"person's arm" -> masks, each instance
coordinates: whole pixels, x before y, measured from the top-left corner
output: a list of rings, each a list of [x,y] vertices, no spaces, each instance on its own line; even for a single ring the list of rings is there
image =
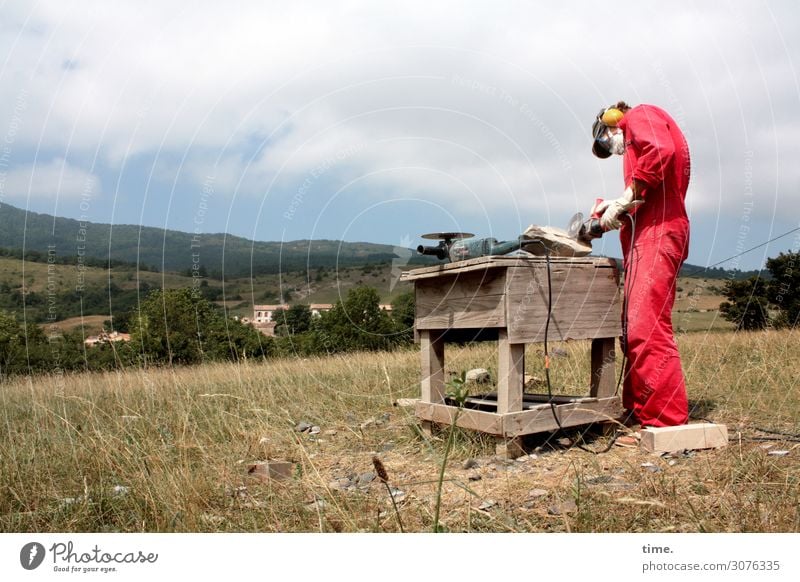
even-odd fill
[[[640,180],[633,179],[630,185],[630,187],[633,193],[633,200],[636,201],[641,200],[645,200],[642,194],[647,185]]]
[[[614,200],[604,201],[596,205],[592,213],[601,213],[600,224],[604,230],[614,230],[620,228],[621,224],[619,217],[622,213],[631,211],[631,210],[644,203],[644,199],[641,195],[642,183],[634,181],[625,190],[622,196]]]

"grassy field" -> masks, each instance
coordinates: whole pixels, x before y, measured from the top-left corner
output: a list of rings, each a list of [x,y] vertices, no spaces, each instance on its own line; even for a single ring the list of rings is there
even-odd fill
[[[181,531],[264,532],[397,531],[399,526],[386,489],[377,479],[370,481],[373,455],[379,457],[388,471],[405,531],[431,531],[436,500],[436,484],[446,433],[426,440],[408,409],[392,406],[398,398],[418,396],[418,354],[411,350],[392,353],[208,365],[192,368],[137,370],[106,374],[20,378],[4,383],[0,394],[3,429],[0,435],[0,530],[7,532],[78,531],[167,532]],[[695,333],[678,336],[695,415],[728,424],[732,442],[728,448],[663,458],[619,446],[604,454],[591,454],[544,435],[530,439],[536,455],[512,462],[495,458],[491,439],[459,429],[446,469],[441,518],[448,531],[555,532],[597,531],[602,532],[795,532],[800,530],[800,449],[794,440],[758,430],[800,433],[800,370],[791,363],[800,361],[800,332],[774,331],[753,334]],[[566,354],[552,360],[556,392],[583,393],[588,382],[588,343],[576,342],[560,345]],[[448,373],[484,366],[496,377],[495,347],[490,343],[448,350]],[[262,482],[247,473],[250,462],[278,458],[295,463],[291,479]],[[528,347],[528,373],[541,374],[541,346]],[[320,427],[319,434],[300,433],[294,429],[301,420]],[[601,451],[608,437],[586,435],[588,446]]]
[[[723,331],[733,330],[735,326],[721,317],[719,313],[719,306],[726,298],[720,294],[720,290],[724,285],[724,281],[695,278],[680,278],[677,284],[676,299],[673,311],[673,327],[677,333],[694,332]]]

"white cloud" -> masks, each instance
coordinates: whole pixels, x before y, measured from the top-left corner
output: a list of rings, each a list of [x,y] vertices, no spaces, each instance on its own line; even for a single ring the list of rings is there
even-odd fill
[[[47,149],[73,160],[73,152],[118,168],[127,157],[145,154],[158,157],[158,176],[202,183],[214,169],[218,191],[237,196],[260,197],[269,189],[293,191],[325,160],[336,159],[332,189],[361,178],[371,180],[373,196],[421,193],[441,203],[473,198],[465,212],[519,212],[521,222],[540,212],[557,223],[574,210],[585,210],[595,196],[615,196],[622,187],[618,163],[594,161],[589,152],[589,123],[598,108],[619,99],[660,104],[673,113],[688,135],[694,159],[691,206],[696,213],[731,212],[730,193],[742,191],[744,151],[755,151],[750,161],[759,191],[772,193],[775,204],[762,204],[763,211],[800,214],[795,144],[800,127],[796,63],[799,13],[793,4],[760,6],[744,3],[667,5],[641,4],[601,12],[595,3],[561,3],[542,9],[534,3],[408,1],[396,4],[364,2],[168,3],[6,3],[0,45],[9,56],[0,72],[0,99],[11,104],[23,94],[27,107],[20,117],[16,146]],[[0,112],[0,133],[11,123],[11,108]]]
[[[74,166],[62,159],[55,159],[49,162],[25,165],[15,168],[3,176],[4,180],[0,181],[0,196],[8,201],[24,202],[28,199],[78,199],[84,197],[88,199],[101,194],[101,184],[97,176],[79,167]]]

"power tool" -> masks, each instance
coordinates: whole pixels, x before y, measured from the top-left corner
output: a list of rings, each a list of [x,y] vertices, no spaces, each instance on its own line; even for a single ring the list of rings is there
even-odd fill
[[[447,259],[451,262],[455,262],[483,256],[496,255],[503,255],[521,248],[525,245],[537,242],[523,237],[510,241],[499,241],[494,238],[483,238],[468,240],[462,239],[472,239],[475,235],[471,233],[457,232],[439,232],[421,235],[422,239],[439,240],[438,246],[430,246],[418,245],[417,250],[418,254],[435,256],[440,260]]]
[[[592,213],[588,220],[584,221],[583,214],[578,211],[571,219],[568,225],[567,232],[570,237],[586,244],[590,245],[592,240],[602,237],[605,231],[602,227],[600,221],[601,213],[597,212]],[[598,197],[595,202],[594,209],[604,200]]]

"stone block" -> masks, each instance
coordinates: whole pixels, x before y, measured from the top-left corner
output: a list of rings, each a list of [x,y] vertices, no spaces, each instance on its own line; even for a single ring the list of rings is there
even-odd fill
[[[662,453],[676,452],[682,450],[690,450],[716,448],[720,448],[728,445],[728,434],[726,425],[707,423],[697,423],[688,425],[654,428],[649,427],[641,430],[641,448],[649,452]]]

